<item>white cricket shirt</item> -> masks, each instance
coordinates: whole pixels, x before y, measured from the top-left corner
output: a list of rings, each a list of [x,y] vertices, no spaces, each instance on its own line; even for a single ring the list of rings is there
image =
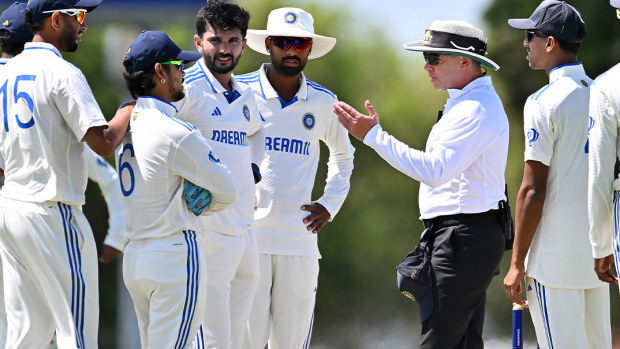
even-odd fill
[[[229,92],[217,81],[201,59],[186,72],[184,85],[186,97],[175,104],[179,110],[177,117],[189,122],[197,127],[222,162],[232,174],[236,181],[239,191],[238,200],[225,210],[214,214],[200,217],[201,222],[206,230],[228,235],[239,235],[249,232],[254,222],[255,186],[251,163],[260,164],[264,156],[264,133],[262,123],[252,91],[247,85],[238,83],[233,75],[231,78],[233,91]]]
[[[328,173],[323,194],[317,201],[327,209],[333,219],[344,202],[350,186],[349,180],[353,169],[353,157],[354,149],[349,140],[347,131],[341,126],[333,112],[333,105],[337,100],[336,96],[326,88],[305,78],[303,74],[299,90],[293,99],[287,103],[282,100],[270,84],[265,73],[265,63],[257,71],[237,77],[239,81],[249,84],[254,92],[260,113],[264,119],[265,135],[265,157],[260,167],[263,178],[256,190],[258,202],[254,217],[258,240],[259,253],[282,255],[315,256],[320,258],[317,242],[317,235],[307,230],[303,220],[309,213],[301,210],[301,205],[312,203],[311,195],[318,165],[320,146],[319,141],[323,141],[329,149]]]
[[[183,194],[183,178],[210,191],[213,196],[209,209],[213,212],[221,210],[233,203],[237,196],[237,187],[226,167],[222,165],[201,134],[193,125],[173,117],[177,111],[174,105],[153,97],[139,97],[130,119],[130,129],[116,154],[116,159],[127,220],[127,237],[131,240],[166,237],[187,229],[201,232],[199,220],[187,207]]]
[[[588,237],[587,194],[588,162],[587,144],[589,90],[592,80],[586,75],[581,62],[559,66],[550,71],[548,84],[530,96],[524,107],[525,161],[538,161],[548,166],[547,190],[541,218],[528,253],[526,264],[526,275],[549,287],[574,289],[599,287],[602,285],[593,271],[593,261]]]
[[[88,177],[96,183],[97,183],[106,202],[109,216],[108,220],[109,228],[104,243],[122,252],[129,241],[125,235],[126,220],[119,179],[117,173],[114,168],[107,163],[102,157],[97,154],[89,147],[85,145],[85,152],[87,163],[88,173]]]
[[[419,202],[421,219],[430,219],[440,216],[464,213],[479,213],[498,208],[498,202],[505,199],[505,183],[504,174],[507,158],[509,138],[509,125],[503,106],[493,87],[491,78],[486,76],[474,80],[462,89],[448,89],[449,97],[442,117],[433,127],[428,138],[425,151],[416,150],[390,135],[377,125],[370,130],[365,137],[364,143],[371,147],[393,167],[414,179],[420,181]]]
[[[594,258],[602,258],[612,254],[613,236],[613,196],[614,168],[616,160],[620,157],[620,139],[619,135],[620,121],[620,90],[617,85],[620,80],[620,64],[617,64],[596,79],[590,90],[590,98],[589,111],[590,115],[589,152],[588,207],[589,212],[590,238]]]
[[[0,130],[0,152],[5,163],[5,182],[1,196],[16,200],[31,202],[57,201],[71,205],[83,205],[87,178],[84,145],[81,141],[89,128],[107,125],[84,76],[78,68],[63,59],[60,53],[53,45],[45,43],[26,43],[23,53],[11,59],[0,71],[0,104],[5,103],[0,111],[3,115]]]

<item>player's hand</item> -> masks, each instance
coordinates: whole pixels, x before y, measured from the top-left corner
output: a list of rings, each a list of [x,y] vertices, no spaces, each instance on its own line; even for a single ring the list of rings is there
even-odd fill
[[[99,261],[102,263],[109,263],[111,262],[119,256],[122,252],[108,245],[104,244],[103,247],[102,251],[102,255],[100,256]]]
[[[356,138],[362,142],[369,130],[379,123],[379,117],[374,108],[367,99],[365,102],[365,107],[369,114],[370,115],[364,115],[360,113],[355,109],[349,105],[343,102],[338,102],[333,105],[333,109],[337,116],[340,123]]]
[[[610,266],[614,264],[614,259],[613,255],[609,255],[603,258],[594,258],[594,269],[598,277],[601,281],[616,285],[618,284],[618,278],[612,274]]]
[[[303,219],[303,223],[307,224],[307,230],[312,232],[316,234],[324,227],[326,223],[330,220],[331,216],[325,207],[319,203],[313,202],[309,205],[302,205],[301,208],[304,211],[310,212],[310,214]]]
[[[198,186],[187,180],[184,180],[184,187],[183,194],[186,201],[189,209],[194,215],[198,216],[204,212],[211,202],[211,193],[207,190]]]
[[[519,296],[522,292],[522,286],[521,282],[523,281],[525,273],[524,268],[518,268],[512,265],[504,280],[504,285],[508,296],[513,302],[521,305],[525,305],[526,301]]]

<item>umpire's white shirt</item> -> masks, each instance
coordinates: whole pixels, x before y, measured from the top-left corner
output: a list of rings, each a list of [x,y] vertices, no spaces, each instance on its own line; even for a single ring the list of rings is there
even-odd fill
[[[549,166],[548,173],[546,195],[541,219],[531,244],[526,263],[526,275],[549,287],[574,289],[600,287],[601,283],[592,269],[593,263],[588,237],[587,194],[588,160],[587,146],[589,87],[593,81],[586,75],[581,62],[557,67],[549,72],[549,83],[529,97],[524,107],[525,161],[537,161]]]
[[[220,162],[214,154],[204,138],[194,126],[174,117],[177,111],[174,105],[153,97],[139,97],[130,119],[130,129],[116,154],[116,161],[121,183],[121,187],[127,220],[127,237],[131,240],[166,237],[186,229],[201,231],[198,219],[189,210],[183,197],[183,178],[210,191],[212,195],[212,201],[208,209],[213,212],[224,209],[236,199],[237,189],[233,179],[228,171]]]
[[[4,94],[7,110],[10,115],[5,115],[0,128],[0,153],[4,161],[5,179],[2,196],[16,200],[31,202],[59,201],[71,205],[83,205],[87,179],[84,145],[81,141],[89,128],[107,125],[82,72],[73,65],[63,59],[60,53],[53,45],[45,43],[26,43],[24,52],[10,60],[0,71],[0,94]]]
[[[590,239],[594,258],[602,258],[612,254],[613,232],[613,215],[612,211],[613,199],[614,166],[620,155],[620,90],[617,85],[620,80],[620,64],[617,64],[596,79],[590,90],[590,99],[589,110],[591,118],[589,135],[590,167],[588,185],[588,204],[590,224]]]
[[[184,85],[186,97],[175,104],[179,109],[177,117],[189,122],[197,127],[224,165],[228,168],[235,179],[239,190],[238,199],[227,209],[217,213],[199,217],[205,230],[228,235],[239,235],[249,232],[254,222],[254,207],[256,203],[254,179],[250,163],[260,164],[264,156],[264,134],[262,121],[251,89],[245,84],[239,84],[233,75],[231,79],[233,92],[228,92],[212,74],[201,59],[186,72]]]
[[[282,100],[270,84],[265,73],[265,64],[258,71],[237,77],[239,81],[249,84],[254,92],[260,113],[264,119],[266,140],[265,149],[266,155],[260,167],[263,178],[257,186],[258,205],[254,216],[258,240],[259,253],[282,255],[311,256],[320,257],[317,242],[317,235],[307,230],[303,220],[309,213],[301,210],[301,205],[311,203],[311,196],[319,160],[320,140],[326,144],[330,152],[327,177],[323,195],[316,201],[324,206],[333,218],[343,204],[350,186],[349,180],[353,169],[353,157],[354,149],[350,143],[347,131],[339,123],[333,111],[333,105],[337,100],[336,96],[326,88],[305,78],[303,72],[299,90],[293,99],[287,103]]]
[[[504,172],[507,159],[509,136],[509,125],[502,103],[495,91],[490,77],[481,77],[471,82],[462,89],[448,89],[449,97],[442,117],[433,127],[428,138],[425,151],[420,151],[412,148],[390,135],[377,125],[370,130],[365,137],[364,143],[370,146],[384,159],[395,168],[414,179],[420,181],[419,202],[421,219],[429,219],[439,216],[463,213],[479,213],[498,208],[498,202],[505,199],[505,187]]]

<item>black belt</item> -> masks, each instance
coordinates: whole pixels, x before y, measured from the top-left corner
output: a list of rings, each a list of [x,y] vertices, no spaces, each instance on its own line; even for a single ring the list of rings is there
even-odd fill
[[[459,214],[439,216],[431,219],[423,219],[423,222],[426,229],[429,229],[431,226],[437,229],[449,226],[464,224],[473,224],[500,223],[499,211],[495,209],[490,210],[485,212],[472,214]]]

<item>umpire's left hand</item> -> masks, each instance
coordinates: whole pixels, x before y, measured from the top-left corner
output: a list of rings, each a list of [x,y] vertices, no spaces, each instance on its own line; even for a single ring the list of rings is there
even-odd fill
[[[303,223],[307,224],[307,230],[312,232],[316,234],[320,231],[331,218],[330,214],[324,206],[319,203],[313,202],[309,205],[301,205],[301,210],[310,212],[310,214],[303,219]]]

